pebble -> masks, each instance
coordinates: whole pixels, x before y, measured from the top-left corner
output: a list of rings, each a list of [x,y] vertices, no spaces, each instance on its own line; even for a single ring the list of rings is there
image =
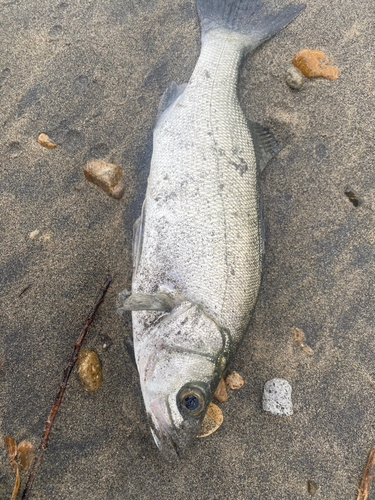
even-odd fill
[[[236,372],[231,372],[226,378],[226,385],[228,385],[230,389],[235,390],[239,390],[244,384],[244,379]]]
[[[275,415],[289,416],[293,415],[293,406],[291,398],[292,388],[290,384],[285,379],[276,378],[266,382],[264,387],[263,400],[263,410],[271,413]]]
[[[33,231],[29,234],[29,238],[32,240],[36,239],[40,233],[40,232],[38,229]]]
[[[222,413],[220,409],[216,404],[210,403],[207,410],[206,414],[202,422],[200,432],[197,437],[200,438],[206,437],[210,435],[218,429],[221,425],[223,421],[223,417]]]
[[[123,196],[125,189],[125,185],[121,182],[122,172],[120,167],[114,164],[103,162],[105,161],[94,161],[89,163],[83,168],[86,179],[99,187],[104,191],[115,199],[119,199]]]
[[[38,137],[38,139],[37,140],[39,144],[50,149],[53,149],[58,145],[52,142],[47,134],[41,133]]]
[[[287,71],[285,75],[285,80],[289,87],[293,89],[294,90],[300,90],[302,87],[304,83],[304,78],[302,73],[297,67],[293,66],[291,66]]]
[[[303,331],[301,329],[293,327],[292,329],[291,327],[291,334],[292,332],[294,342],[302,349],[304,353],[310,355],[314,355],[314,351],[306,344],[305,340],[305,335]]]
[[[301,71],[306,78],[314,78],[321,77],[332,80],[336,80],[339,75],[339,70],[329,58],[323,52],[307,49],[303,49],[295,55],[292,61],[293,65]]]
[[[101,334],[100,337],[101,342],[103,342],[102,347],[103,349],[107,349],[111,346],[113,342],[112,340],[109,336],[105,334]]]
[[[41,237],[41,240],[45,242],[50,241],[52,237],[52,231],[48,231],[44,233],[43,233]]]
[[[102,382],[102,370],[100,361],[98,355],[93,351],[87,350],[89,349],[85,349],[80,351],[77,362],[78,364],[78,370],[79,376],[83,384],[85,390],[90,392],[95,391],[101,386]]]
[[[222,378],[218,385],[216,390],[214,394],[214,398],[219,402],[224,402],[228,400],[227,390],[226,388],[226,384],[223,378]]]
[[[311,496],[314,496],[317,491],[319,487],[318,487],[317,483],[312,480],[309,480],[308,483],[308,491]]]

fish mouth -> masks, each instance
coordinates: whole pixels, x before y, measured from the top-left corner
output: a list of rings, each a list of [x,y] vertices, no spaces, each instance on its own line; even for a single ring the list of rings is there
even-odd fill
[[[154,441],[165,460],[171,463],[178,461],[180,458],[179,451],[177,445],[169,433],[161,433],[156,430],[150,425],[151,434],[152,434]]]
[[[177,423],[172,417],[171,412],[167,401],[163,398],[159,398],[151,402],[150,407],[152,411],[148,416],[149,425],[154,441],[164,458],[169,462],[176,462],[181,458],[185,449],[192,445],[198,433],[200,421],[195,418],[182,419],[180,414],[181,419]]]

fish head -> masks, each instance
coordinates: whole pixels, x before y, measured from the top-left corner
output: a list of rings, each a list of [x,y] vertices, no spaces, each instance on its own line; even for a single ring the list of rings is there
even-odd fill
[[[213,319],[205,313],[201,307],[188,303],[184,303],[141,336],[140,341],[134,344],[143,397],[154,441],[166,459],[172,461],[182,454],[184,450],[195,442],[202,421],[227,364],[227,336]]]

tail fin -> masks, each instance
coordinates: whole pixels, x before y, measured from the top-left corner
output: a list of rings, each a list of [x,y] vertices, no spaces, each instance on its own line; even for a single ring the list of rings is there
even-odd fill
[[[202,35],[214,28],[222,27],[249,35],[252,39],[252,48],[254,48],[277,33],[295,19],[306,6],[303,4],[297,5],[289,4],[281,11],[274,15],[265,14],[263,0],[196,0],[197,8],[202,27]]]

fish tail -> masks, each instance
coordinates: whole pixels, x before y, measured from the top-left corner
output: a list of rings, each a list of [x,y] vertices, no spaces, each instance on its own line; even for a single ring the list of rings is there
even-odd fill
[[[305,8],[304,4],[295,5],[291,4],[287,5],[283,10],[275,14],[270,14],[266,12],[265,6],[262,0],[196,0],[197,9],[202,28],[202,36],[212,29],[221,27],[249,35],[248,49],[252,50],[266,40],[270,38],[285,27],[297,17]]]

